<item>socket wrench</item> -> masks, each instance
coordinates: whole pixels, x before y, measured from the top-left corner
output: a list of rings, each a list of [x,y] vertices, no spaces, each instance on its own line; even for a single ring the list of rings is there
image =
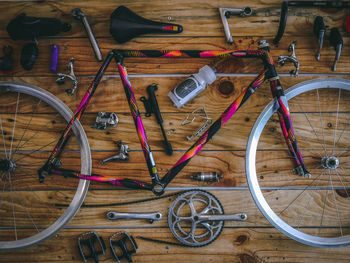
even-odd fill
[[[150,223],[153,223],[153,221],[157,221],[161,220],[162,216],[163,215],[159,212],[149,213],[132,213],[124,212],[109,211],[106,215],[108,220],[127,219],[144,219],[149,220]]]

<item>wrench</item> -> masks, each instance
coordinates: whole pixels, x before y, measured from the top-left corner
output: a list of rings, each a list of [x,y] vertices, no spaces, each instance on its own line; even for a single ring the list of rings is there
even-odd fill
[[[153,221],[157,221],[161,220],[162,216],[163,215],[159,212],[149,213],[133,213],[123,212],[109,211],[111,212],[107,212],[106,217],[107,215],[107,219],[111,220],[124,219],[145,219],[149,220],[150,223],[153,223]]]
[[[90,42],[95,54],[97,60],[99,61],[103,61],[103,57],[99,47],[98,43],[95,38],[94,34],[88,22],[87,17],[81,10],[80,8],[76,8],[71,11],[72,15],[75,19],[79,20],[82,22],[85,29],[89,38]]]

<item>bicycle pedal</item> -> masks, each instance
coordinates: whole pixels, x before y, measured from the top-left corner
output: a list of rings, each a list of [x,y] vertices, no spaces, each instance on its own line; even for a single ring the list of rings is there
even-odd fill
[[[133,262],[132,261],[131,255],[138,252],[137,251],[138,247],[133,237],[128,234],[127,232],[123,231],[113,234],[110,238],[110,247],[113,255],[117,262],[120,263],[120,260],[124,258],[128,260],[129,263]]]
[[[106,246],[102,238],[94,231],[90,231],[80,235],[78,238],[78,246],[80,254],[84,261],[85,262],[87,262],[90,258],[94,259],[95,263],[98,263],[98,256],[102,254],[103,255],[105,255]]]

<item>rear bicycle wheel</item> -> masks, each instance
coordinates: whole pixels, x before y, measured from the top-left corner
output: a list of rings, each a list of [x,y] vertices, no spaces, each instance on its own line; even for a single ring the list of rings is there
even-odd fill
[[[277,104],[273,101],[269,103],[259,116],[254,125],[248,141],[246,156],[246,168],[248,185],[255,203],[268,221],[280,231],[291,238],[308,245],[320,247],[337,247],[350,245],[350,97],[350,80],[331,78],[326,78],[302,82],[285,91],[289,106],[294,130],[298,144],[306,165],[312,176],[311,179],[293,174],[294,161],[288,150],[282,135],[276,110]]]
[[[65,127],[72,116],[70,109],[61,101],[50,93],[40,88],[25,83],[7,82],[0,82],[0,251],[7,251],[26,248],[37,244],[53,236],[72,219],[79,209],[87,193],[89,181],[53,176],[48,176],[43,183],[39,183],[37,171],[46,161]],[[91,174],[91,156],[88,141],[84,130],[78,120],[73,126],[73,135],[60,157],[65,166],[72,169],[80,167],[83,174]]]

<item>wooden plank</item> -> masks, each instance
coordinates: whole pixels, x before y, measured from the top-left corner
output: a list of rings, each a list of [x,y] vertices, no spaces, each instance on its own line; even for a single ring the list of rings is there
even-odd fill
[[[204,106],[208,114],[216,113],[214,114],[222,113],[234,100],[255,78],[251,76],[239,77],[220,77],[204,91],[188,103],[182,108],[176,108],[167,95],[170,91],[187,78],[185,77],[160,77],[151,76],[147,77],[140,77],[130,78],[133,88],[140,112],[145,113],[145,109],[139,99],[143,96],[147,96],[146,91],[147,86],[153,83],[157,83],[159,87],[156,94],[160,110],[163,114],[168,113],[176,113],[180,114],[189,113],[195,109]],[[87,108],[87,112],[91,112],[96,113],[100,111],[122,113],[129,113],[130,111],[119,76],[104,78]],[[65,93],[65,89],[70,88],[72,84],[68,81],[64,86],[60,86],[55,83],[55,77],[12,77],[10,78],[0,78],[1,80],[21,82],[29,83],[49,91],[60,99],[73,111],[77,108],[87,89],[93,79],[92,77],[80,77],[77,91],[74,96],[69,96]],[[263,110],[267,103],[271,101],[272,97],[268,84],[263,84],[250,98],[242,108],[240,108],[238,114],[245,112],[259,112]],[[295,111],[315,111],[315,108],[310,107],[314,104],[309,103],[311,98],[317,100],[317,93],[312,93],[311,95],[302,97],[298,96],[298,105],[289,105]],[[317,76],[313,77],[299,76],[298,78],[286,77],[281,77],[281,82],[285,90],[298,83],[309,80],[319,78],[323,78],[326,76]],[[7,111],[15,112],[17,98],[15,94],[12,101],[4,96],[0,96],[0,108],[3,112]],[[20,112],[33,112],[37,103],[36,101],[24,101],[25,97],[21,96],[19,102],[19,108]],[[36,109],[42,112],[52,112],[52,110],[41,105]],[[348,98],[347,93],[342,93],[341,96],[344,100]],[[326,100],[320,95],[321,104],[326,104]],[[338,94],[331,95],[336,99]],[[345,79],[349,79],[349,77],[341,76]],[[328,93],[325,97],[332,96]],[[243,118],[239,114],[237,118]],[[11,107],[7,105],[11,102]],[[6,106],[5,110],[1,108]],[[164,119],[167,124],[167,118]]]
[[[138,191],[132,191],[133,198],[129,198],[131,191],[90,190],[82,207],[69,226],[73,228],[90,227],[108,228],[113,227],[167,227],[168,210],[177,196],[165,197],[158,200],[141,202],[140,201],[155,197],[150,192]],[[324,189],[318,190],[311,188],[306,190],[302,189],[263,190],[264,196],[271,209],[287,223],[295,227],[301,226],[302,231],[313,235],[328,236],[340,235],[340,227],[344,236],[349,234],[349,199],[338,194],[334,195],[333,191]],[[70,201],[72,194],[68,191],[28,191],[12,192],[8,191],[3,194],[2,208],[3,212],[0,221],[1,225],[14,232],[14,223],[20,236],[22,227],[35,231],[51,224],[63,213]],[[248,190],[222,190],[218,189],[210,191],[220,202],[226,214],[246,213],[248,218],[245,222],[231,221],[225,223],[225,227],[267,227],[269,223],[259,211],[254,202]],[[111,221],[106,218],[107,211],[128,212],[132,213],[159,212],[163,215],[163,219],[155,222],[151,225],[145,220],[121,220]],[[166,191],[166,194],[172,194],[176,191]],[[14,212],[17,221],[12,221]],[[140,202],[134,204],[129,202]]]
[[[225,110],[234,100],[249,84],[255,78],[250,76],[244,77],[221,77],[200,94],[182,108],[176,108],[167,95],[171,90],[183,81],[186,77],[155,77],[152,76],[143,78],[130,78],[137,101],[140,112],[145,114],[145,110],[139,99],[143,96],[147,96],[146,91],[146,87],[153,83],[157,83],[159,88],[156,93],[159,107],[163,115],[166,127],[171,121],[166,117],[165,113],[175,113],[181,115],[184,119],[187,113],[191,112],[195,109],[205,106],[206,111],[214,118],[213,114],[217,115]],[[119,77],[114,77],[103,80],[87,108],[87,112],[95,114],[100,111],[122,113],[129,113],[130,111]],[[79,78],[79,86],[77,92],[74,96],[68,96],[64,90],[71,87],[71,83],[68,81],[64,87],[54,84],[55,77],[13,77],[6,79],[7,81],[26,82],[47,90],[52,93],[64,102],[68,107],[74,111],[79,104],[85,93],[87,88],[92,80],[90,77],[83,77]],[[268,84],[263,84],[239,111],[237,117],[233,118],[244,119],[242,113],[260,112],[265,108],[266,104],[270,102],[272,97]],[[317,93],[315,92],[303,97],[298,96],[298,104],[294,105],[290,102],[290,108],[294,111],[317,111]],[[19,102],[19,112],[33,112],[35,108],[41,112],[52,112],[52,109],[46,108],[41,102],[40,107],[36,107],[38,101],[23,101],[25,97],[21,96]],[[0,110],[3,112],[15,112],[17,98],[15,94],[11,101],[5,96],[0,96]],[[285,77],[281,77],[281,82],[285,90],[298,83],[320,77],[307,77],[301,76],[297,78]],[[333,100],[337,99],[337,94],[330,94],[326,93],[324,97],[319,95],[321,105],[328,105],[326,98],[332,96]],[[342,104],[343,109],[347,104],[348,94],[343,92],[341,98],[345,103]],[[93,121],[90,116],[88,123],[92,125]],[[149,121],[155,121],[152,116]],[[310,103],[311,98],[315,103]],[[11,106],[7,105],[11,102]],[[250,120],[254,120],[253,116]],[[146,122],[148,118],[144,118]]]
[[[224,36],[223,28],[218,9],[220,7],[240,7],[250,6],[253,10],[253,16],[242,18],[233,16],[229,21],[231,33],[235,36],[258,35],[265,34],[263,35],[274,36],[277,31],[280,13],[280,1],[275,0],[265,1],[257,1],[249,0],[245,2],[243,6],[240,1],[221,1],[216,3],[212,3],[205,0],[190,4],[183,0],[165,6],[162,1],[152,1],[146,7],[143,1],[130,1],[116,2],[111,0],[105,1],[96,8],[94,3],[88,3],[80,0],[67,3],[49,1],[48,3],[36,2],[12,2],[9,9],[9,2],[2,3],[2,8],[6,8],[7,12],[4,18],[6,24],[12,19],[20,13],[25,12],[30,16],[35,16],[35,14],[45,14],[46,17],[53,17],[61,19],[64,22],[72,23],[72,30],[68,32],[59,34],[60,36],[67,37],[87,37],[80,22],[73,19],[71,15],[71,10],[77,7],[81,7],[83,11],[88,17],[96,36],[101,37],[111,36],[109,35],[110,14],[119,6],[123,4],[139,15],[152,20],[166,22],[171,22],[180,24],[184,27],[184,31],[178,36]],[[337,12],[322,11],[316,8],[290,8],[288,15],[288,24],[286,28],[286,35],[293,35],[297,34],[303,36],[312,35],[313,22],[316,15],[321,15],[325,17],[325,23],[330,27],[341,27],[346,14],[346,10],[341,10]],[[0,37],[8,37],[5,28],[1,32]]]
[[[34,68],[30,71],[23,70],[19,62],[23,42],[19,41],[0,40],[0,46],[7,45],[13,46],[14,50],[14,68],[10,75],[26,76],[41,75],[51,76],[54,74],[49,71],[50,55],[50,45],[55,44],[60,46],[59,61],[57,72],[67,72],[67,64],[72,57],[75,57],[74,67],[76,75],[95,75],[102,64],[95,60],[92,48],[86,39],[75,38],[73,39],[64,39],[42,40],[39,45],[40,54],[37,59]],[[259,73],[263,69],[260,61],[253,59],[233,59],[193,58],[128,58],[124,61],[129,74],[167,74],[176,73],[189,74],[197,72],[199,68],[207,64],[212,66],[216,66],[218,73]],[[146,49],[166,50],[187,49],[191,50],[195,49],[208,50],[235,49],[257,49],[257,44],[262,38],[272,43],[273,38],[269,37],[247,37],[237,39],[238,43],[233,46],[228,45],[223,38],[187,38],[181,39],[175,38],[171,39],[165,38],[142,38],[136,43],[131,43],[127,46],[123,45],[116,45],[114,40],[110,38],[100,40],[101,51],[105,57],[113,49],[133,50]],[[323,48],[320,61],[315,61],[316,41],[314,37],[290,37],[284,39],[278,48],[271,45],[271,54],[275,60],[276,66],[278,56],[283,55],[290,55],[287,50],[290,43],[296,40],[298,43],[296,49],[296,53],[300,63],[300,73],[348,73],[349,61],[350,48],[348,48],[349,38],[344,37],[344,45],[340,59],[337,65],[337,72],[331,70],[336,52],[331,47]],[[288,73],[293,69],[291,63],[277,69],[281,73]],[[105,73],[110,74],[119,74],[113,61]]]
[[[345,150],[348,146],[349,133],[348,128],[348,113],[323,113],[321,122],[319,112],[305,114],[295,112],[292,116],[295,132],[301,147],[309,150],[322,148],[322,144],[327,148],[332,148],[336,141],[336,147],[339,152]],[[12,118],[4,118],[3,128],[6,148],[10,150],[10,147],[23,151],[49,151],[55,146],[66,124],[57,122],[53,124],[51,120],[56,120],[54,115],[46,115],[42,114],[34,118],[34,122],[30,122],[31,115],[17,115],[16,131],[12,143],[13,125]],[[89,114],[84,117],[85,130],[89,139],[90,148],[94,151],[117,151],[117,143],[121,140],[128,144],[131,151],[141,151],[140,145],[133,121],[128,114],[119,114],[120,122],[117,127],[101,131],[91,127],[95,120],[95,115]],[[205,146],[204,150],[222,150],[229,151],[244,150],[252,127],[252,121],[257,118],[257,113],[241,113],[240,117],[234,118],[227,123],[209,143]],[[165,113],[163,117],[165,121],[164,128],[171,133],[167,137],[173,145],[174,150],[185,151],[195,142],[187,140],[185,136],[190,136],[201,126],[202,122],[190,124],[184,126],[180,124],[187,114]],[[267,124],[261,136],[261,140],[259,144],[259,150],[272,149],[277,150],[285,150],[285,145],[277,115],[274,115]],[[164,150],[162,144],[163,139],[160,129],[153,118],[144,118],[144,125],[153,150]],[[72,142],[67,145],[67,150],[77,150],[77,143]],[[32,128],[27,128],[35,123],[36,127]],[[2,135],[0,141],[4,144]],[[44,142],[42,138],[48,138]],[[323,123],[324,128],[319,126]]]
[[[199,248],[180,247],[155,243],[141,240],[137,238],[136,241],[139,247],[138,253],[132,256],[133,262],[154,262],[154,260],[161,262],[169,261],[174,257],[185,262],[194,262],[205,256],[205,260],[219,262],[308,262],[317,257],[319,262],[346,262],[349,255],[349,250],[342,248],[325,249],[323,248],[312,248],[298,243],[284,236],[273,228],[262,229],[256,228],[230,228],[224,230],[216,241],[210,245]],[[52,262],[81,262],[81,258],[76,248],[77,236],[91,229],[68,229],[62,231],[53,238],[38,246],[20,251],[3,253],[1,258],[7,262],[16,262],[19,256],[25,258],[27,262],[47,262],[48,258]],[[157,238],[163,240],[174,241],[168,229],[151,229],[126,229],[126,231],[135,237],[139,235],[147,237],[153,237],[157,232]],[[120,231],[120,229],[95,229],[103,238],[107,242],[110,236],[116,232]],[[112,255],[110,249],[107,249],[105,256],[100,256],[100,260],[108,261],[112,261]],[[49,252],[51,256],[47,256]]]

